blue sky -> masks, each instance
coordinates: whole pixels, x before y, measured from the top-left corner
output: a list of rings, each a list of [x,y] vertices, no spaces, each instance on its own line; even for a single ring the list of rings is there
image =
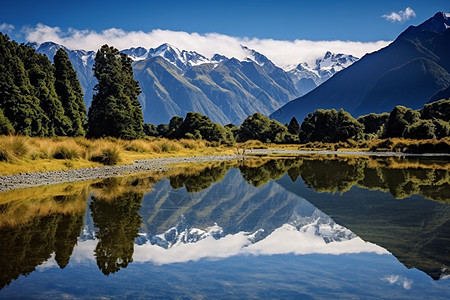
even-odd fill
[[[352,1],[317,1],[283,0],[272,1],[264,0],[237,1],[233,0],[185,1],[172,0],[162,1],[56,1],[10,1],[2,4],[0,12],[0,29],[20,42],[33,41],[43,42],[42,38],[51,38],[57,35],[60,39],[55,38],[55,42],[75,43],[67,37],[80,36],[88,32],[105,36],[104,31],[114,27],[123,31],[121,37],[124,41],[128,32],[148,32],[159,30],[168,34],[172,32],[197,33],[204,35],[208,33],[217,33],[221,35],[236,37],[240,39],[293,41],[298,40],[323,41],[357,41],[362,42],[391,41],[410,25],[418,25],[439,11],[450,11],[449,1],[408,1],[404,0]],[[402,11],[409,7],[415,14],[404,20],[392,22],[381,16]],[[36,29],[38,24],[44,24],[48,34],[49,28],[54,28],[53,35],[42,34],[43,26],[39,35],[29,35]],[[87,43],[76,40],[80,47],[95,48],[97,45]],[[183,42],[180,36],[177,41],[183,46],[191,45]],[[130,38],[130,46],[136,46],[137,41]],[[148,42],[145,46],[154,46]]]

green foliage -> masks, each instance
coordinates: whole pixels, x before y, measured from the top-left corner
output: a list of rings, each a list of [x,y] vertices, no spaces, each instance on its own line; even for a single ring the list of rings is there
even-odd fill
[[[422,120],[423,119],[440,119],[449,122],[450,120],[450,100],[445,100],[443,99],[438,101],[427,104],[420,111]]]
[[[434,135],[435,130],[435,126],[433,122],[430,120],[418,120],[418,121],[407,127],[407,129],[404,135],[405,138],[416,139],[432,139],[436,138],[435,133]]]
[[[407,133],[408,127],[420,119],[420,114],[419,112],[403,106],[396,106],[390,114],[387,122],[385,128],[383,135],[384,138],[399,137],[404,137],[405,133]]]
[[[383,125],[385,125],[389,117],[389,113],[385,113],[379,114],[372,113],[367,115],[361,116],[357,118],[357,121],[364,125],[364,133],[369,134],[376,134],[381,130]]]
[[[213,142],[219,142],[224,143],[228,141],[227,136],[228,138],[227,132],[224,127],[219,124],[212,122],[208,117],[196,112],[188,112],[183,122],[180,125],[179,123],[182,118],[178,117],[174,117],[171,121],[172,125],[169,125],[169,132],[175,128],[177,129],[171,137],[180,138],[202,139]]]
[[[154,124],[149,123],[145,123],[144,125],[143,123],[143,128],[144,132],[147,136],[151,136],[155,137],[159,135],[157,128]]]
[[[347,112],[341,109],[339,112],[333,109],[329,110],[319,109],[312,114],[308,114],[301,126],[299,136],[301,143],[314,142],[331,142],[333,143],[350,139],[358,139],[361,135],[363,131],[363,125],[356,120]]]
[[[38,56],[30,47],[19,45],[14,41],[10,41],[8,36],[0,33],[0,109],[2,109],[5,116],[11,123],[16,132],[26,135],[40,136],[49,135],[48,129],[48,125],[50,121],[40,105],[40,100],[35,89],[30,80],[31,74],[37,72],[31,72],[31,64],[29,61],[36,61]]]
[[[5,134],[14,133],[14,129],[10,121],[4,115],[2,109],[0,109],[0,135]]]
[[[157,127],[158,136],[162,137],[166,137],[169,131],[169,126],[166,124],[159,124]]]
[[[94,75],[97,79],[98,83],[94,89],[98,92],[94,94],[88,117],[88,136],[93,137],[104,137],[108,136],[126,139],[135,139],[143,136],[143,117],[140,104],[137,99],[141,91],[138,82],[133,79],[132,61],[128,56],[119,52],[116,48],[105,45],[98,50],[95,60],[94,69]]]
[[[439,119],[433,119],[433,123],[435,127],[435,131],[434,133],[437,139],[438,138],[439,139],[450,136],[450,122]]]
[[[168,129],[168,133],[167,131],[166,137],[170,138],[171,137],[176,137],[178,128],[182,125],[183,121],[183,118],[178,116],[173,116],[169,122]]]
[[[272,120],[265,116],[259,113],[255,113],[245,119],[237,132],[237,138],[236,138],[238,142],[244,142],[248,140],[257,140],[261,141],[265,143],[292,143],[297,141],[296,136],[289,133],[287,128],[276,120]]]
[[[85,136],[85,129],[87,122],[86,108],[83,99],[83,94],[81,86],[77,78],[77,75],[69,59],[68,54],[63,49],[59,49],[54,56],[54,63],[55,89],[58,95],[58,97],[64,109],[64,113],[70,123],[66,133],[69,136]]]
[[[287,125],[288,131],[288,132],[294,135],[298,135],[300,132],[300,126],[296,118],[294,117],[293,117],[290,122],[288,126]]]

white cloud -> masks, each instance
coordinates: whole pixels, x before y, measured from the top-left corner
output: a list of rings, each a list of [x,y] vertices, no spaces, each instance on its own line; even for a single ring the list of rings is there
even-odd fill
[[[349,54],[360,57],[367,53],[375,51],[389,44],[389,41],[362,42],[354,41],[321,41],[299,40],[290,41],[282,40],[235,37],[217,33],[209,33],[203,34],[157,29],[148,32],[138,31],[125,31],[121,29],[113,28],[99,32],[90,30],[79,30],[71,28],[67,32],[63,32],[59,27],[52,27],[42,24],[24,29],[25,37],[28,42],[42,43],[48,41],[64,45],[70,49],[96,50],[104,44],[108,44],[120,49],[142,46],[146,48],[154,48],[164,43],[168,43],[180,49],[196,51],[210,58],[215,54],[219,53],[228,57],[245,58],[246,54],[239,45],[245,45],[265,55],[279,66],[284,67],[302,62],[311,62],[324,55],[326,51]]]
[[[0,25],[0,31],[3,32],[9,33],[9,32],[13,31],[15,27],[13,25],[5,23],[1,24]]]
[[[409,7],[407,7],[404,11],[394,12],[389,13],[391,14],[386,14],[382,16],[382,17],[391,22],[403,22],[417,16],[416,15],[414,11],[414,10]]]
[[[387,282],[391,285],[397,285],[401,286],[405,289],[407,290],[411,289],[413,282],[412,280],[402,276],[391,274],[393,275],[388,275],[382,278],[382,280]]]

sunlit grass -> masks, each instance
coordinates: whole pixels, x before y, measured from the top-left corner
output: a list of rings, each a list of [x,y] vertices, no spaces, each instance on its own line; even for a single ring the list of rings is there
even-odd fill
[[[61,137],[47,138],[19,136],[0,136],[0,175],[4,175],[44,171],[54,171],[111,165],[130,164],[135,160],[142,159],[173,157],[183,157],[228,154],[234,154],[233,148],[220,145],[201,140],[190,140],[186,139],[176,140],[171,140],[163,138],[150,138],[128,141],[114,138],[94,139]]]

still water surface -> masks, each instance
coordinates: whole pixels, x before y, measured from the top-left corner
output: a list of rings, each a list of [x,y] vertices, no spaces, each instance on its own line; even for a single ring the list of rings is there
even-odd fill
[[[151,174],[15,191],[0,194],[0,298],[250,298],[370,298],[385,299],[418,298],[448,299],[450,295],[450,185],[449,161],[436,159],[368,158],[325,156],[305,156],[288,159],[261,159],[192,165],[162,174]]]

